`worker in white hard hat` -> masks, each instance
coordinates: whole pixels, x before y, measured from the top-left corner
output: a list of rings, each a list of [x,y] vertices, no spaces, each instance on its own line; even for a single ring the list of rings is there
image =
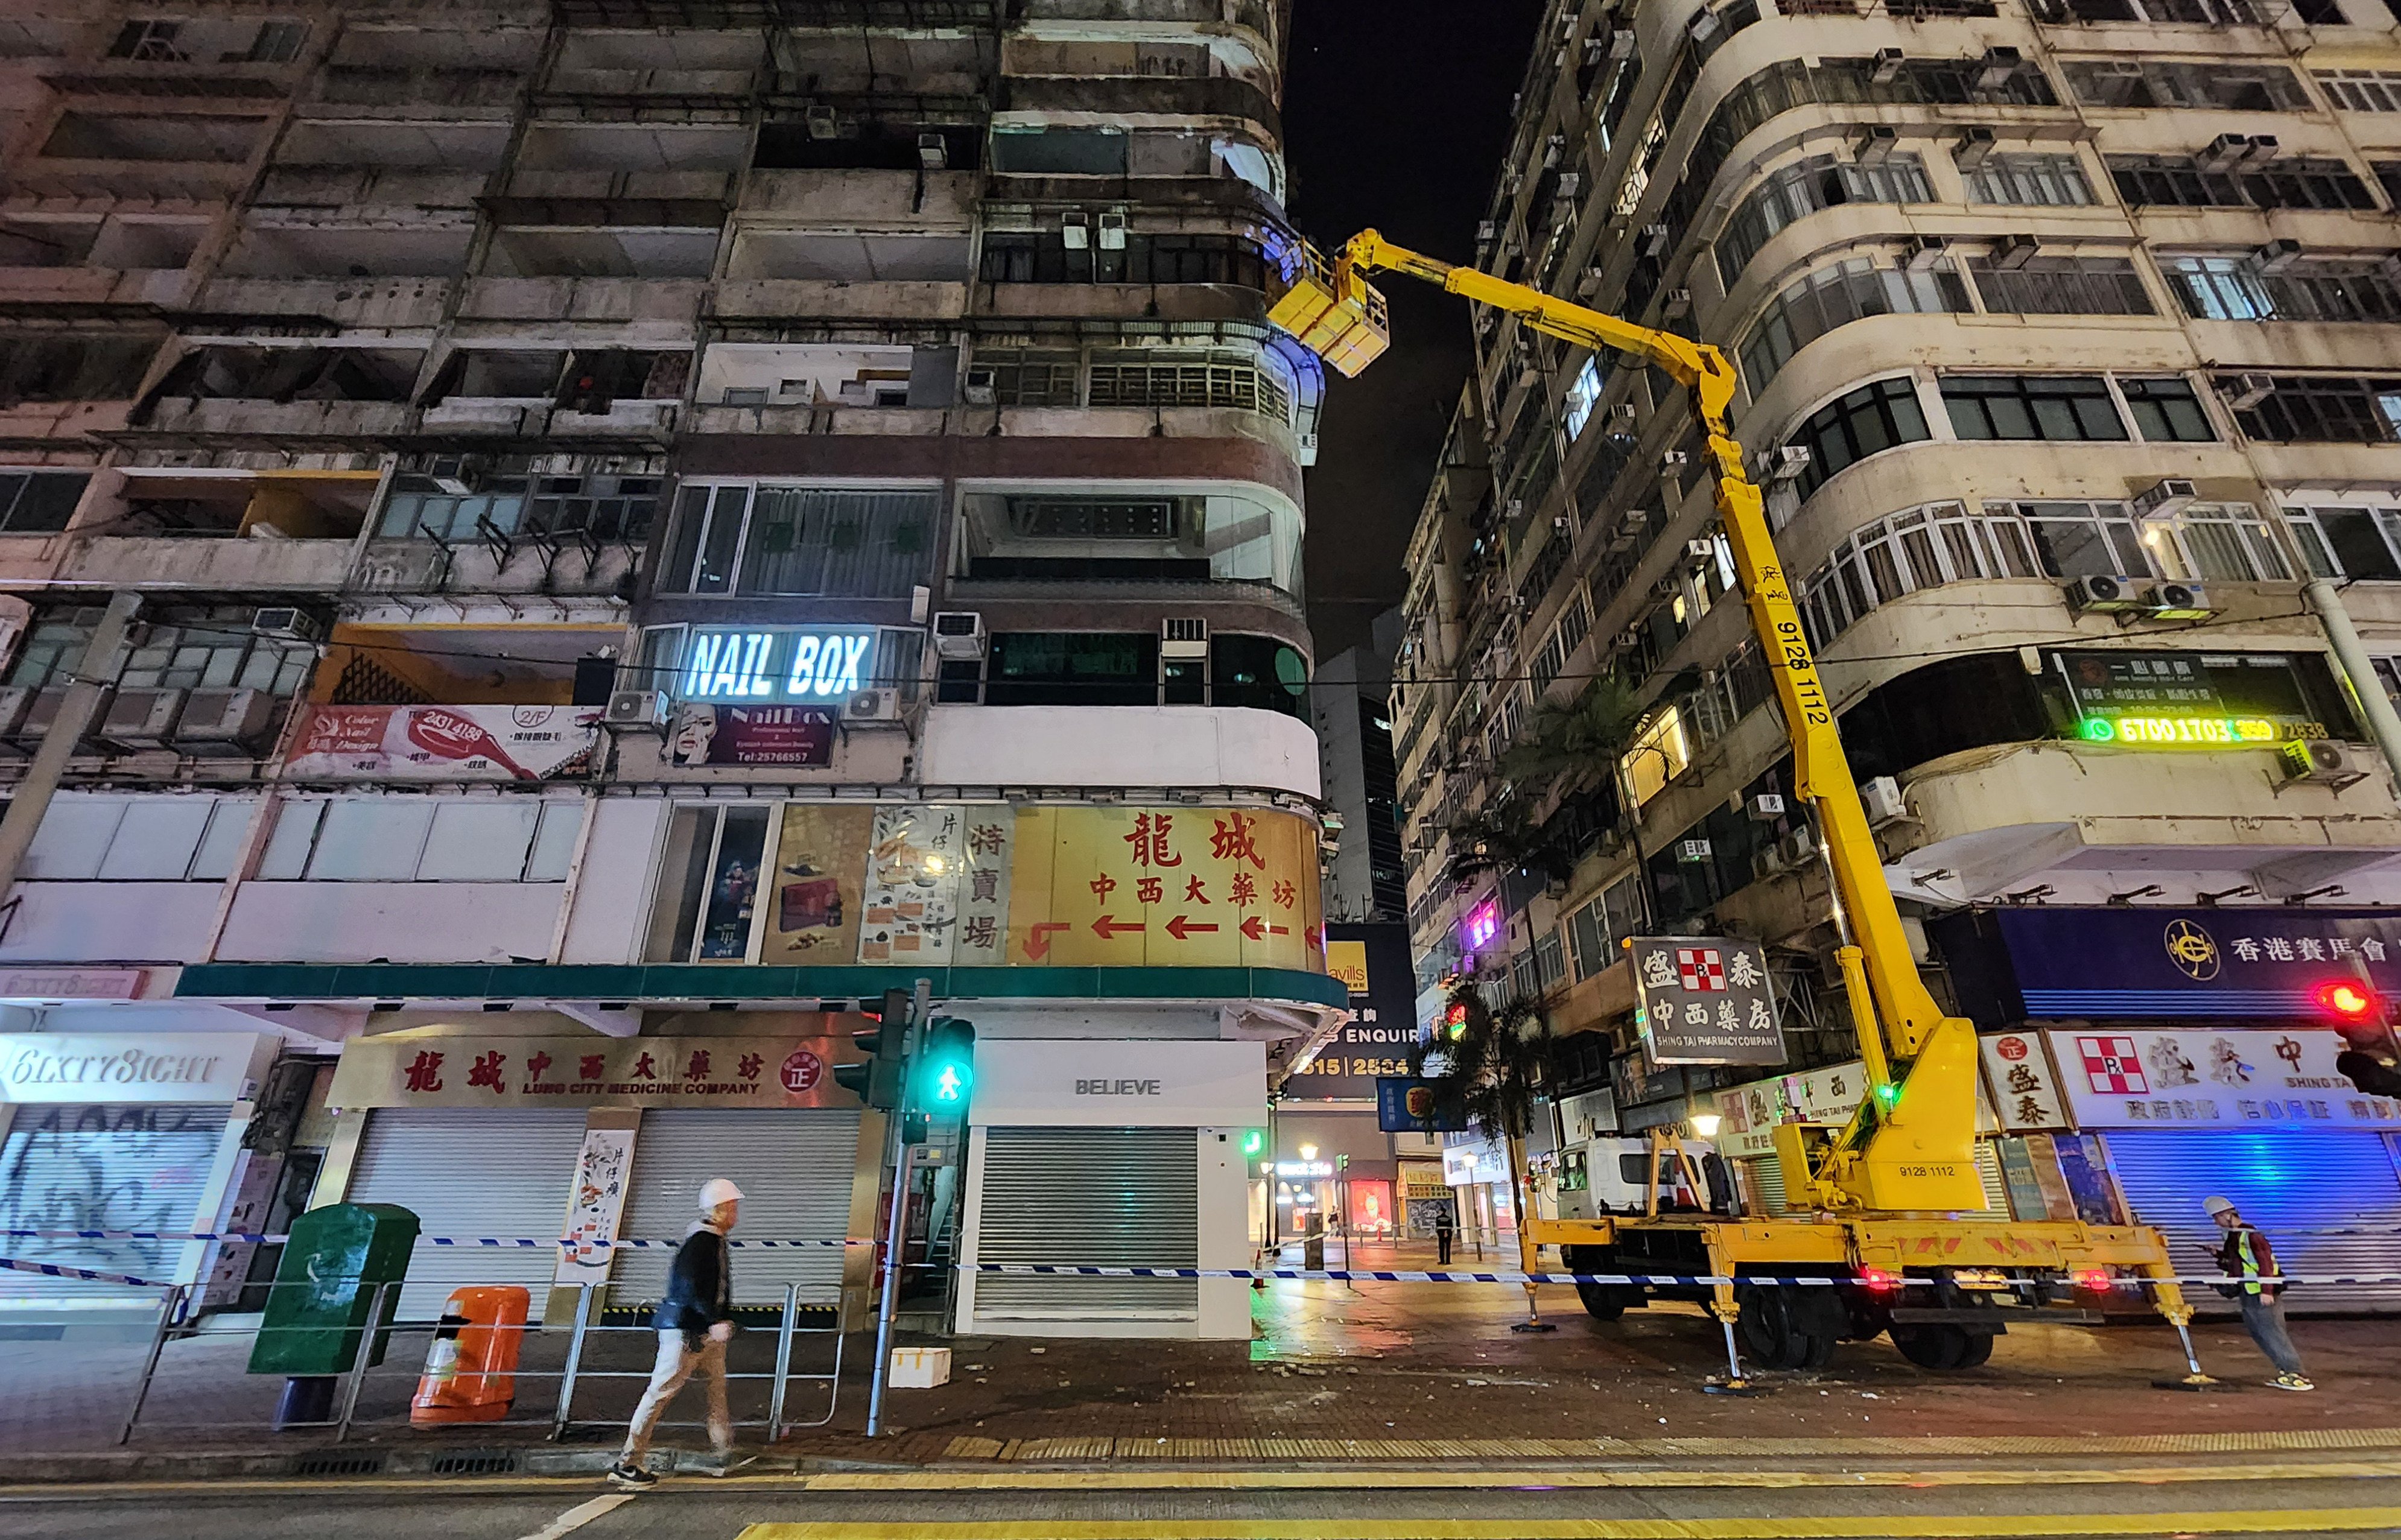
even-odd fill
[[[2275,1388],[2302,1392],[2313,1390],[2285,1326],[2280,1297],[2284,1288],[2281,1271],[2268,1236],[2246,1222],[2230,1199],[2212,1195],[2204,1199],[2202,1207],[2227,1237],[2222,1246],[2212,1254],[2233,1283],[2219,1288],[2238,1298],[2248,1334],[2279,1372],[2269,1383]]]
[[[721,1469],[732,1467],[733,1432],[727,1396],[726,1351],[734,1330],[731,1299],[729,1233],[734,1224],[743,1195],[733,1181],[719,1176],[702,1184],[697,1197],[702,1217],[690,1228],[673,1258],[665,1290],[652,1315],[659,1339],[658,1354],[650,1382],[635,1411],[620,1460],[608,1473],[611,1486],[634,1492],[655,1486],[659,1478],[644,1465],[655,1428],[667,1405],[696,1372],[707,1379],[708,1433]]]

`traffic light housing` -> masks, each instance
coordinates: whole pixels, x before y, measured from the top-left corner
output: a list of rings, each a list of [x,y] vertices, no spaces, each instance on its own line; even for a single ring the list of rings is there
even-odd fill
[[[2345,977],[2327,981],[2316,986],[2312,995],[2317,1007],[2341,1025],[2380,1024],[2382,1019],[2382,1001],[2375,989],[2355,978]]]
[[[971,1094],[974,1074],[975,1029],[971,1023],[960,1019],[937,1017],[929,1024],[925,1042],[914,1067],[912,1105],[935,1116],[957,1116],[963,1112]]]
[[[871,1108],[889,1111],[900,1106],[904,1085],[912,997],[907,991],[894,990],[885,992],[875,1026],[858,1029],[851,1033],[855,1044],[870,1056],[865,1062],[836,1066],[832,1073],[837,1083],[858,1095]]]

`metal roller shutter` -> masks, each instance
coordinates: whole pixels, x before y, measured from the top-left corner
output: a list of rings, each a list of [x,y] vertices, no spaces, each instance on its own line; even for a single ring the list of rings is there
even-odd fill
[[[984,1148],[976,1258],[979,1262],[1102,1266],[1197,1267],[1198,1260],[1198,1135],[1193,1129],[995,1128],[980,1130]],[[981,1275],[975,1282],[975,1315],[983,1319],[1187,1321],[1198,1319],[1198,1280]]]
[[[556,1243],[564,1219],[585,1121],[582,1110],[487,1112],[467,1109],[384,1109],[372,1112],[347,1193],[349,1202],[395,1203],[418,1215],[421,1238],[412,1253],[398,1313],[405,1320],[435,1318],[452,1288],[469,1284],[526,1286],[537,1310],[556,1272]],[[530,1238],[549,1243],[544,1248],[484,1248],[430,1245],[428,1237]]]
[[[621,1235],[644,1241],[679,1241],[698,1217],[697,1190],[711,1177],[729,1176],[745,1194],[734,1237],[736,1241],[841,1240],[846,1236],[857,1162],[859,1117],[858,1110],[764,1110],[689,1108],[648,1110],[640,1121]],[[838,1245],[796,1249],[737,1247],[733,1254],[733,1298],[737,1304],[782,1306],[787,1284],[797,1284],[802,1303],[832,1304],[840,1298],[844,1252]],[[659,1247],[625,1251],[615,1265],[613,1297],[619,1304],[654,1304],[663,1293],[673,1252]]]
[[[2200,1207],[2204,1197],[2222,1194],[2268,1236],[2285,1272],[2302,1274],[2401,1273],[2401,1180],[2388,1139],[2373,1131],[2292,1131],[2267,1133],[2158,1133],[2117,1130],[2103,1135],[2112,1168],[2136,1221],[2163,1231],[2180,1273],[2210,1273],[2200,1249],[2216,1250],[2223,1236]],[[2401,1285],[2302,1285],[2284,1296],[2294,1313],[2355,1309],[2401,1310]],[[2223,1302],[2201,1290],[2197,1303]]]
[[[1992,1140],[1981,1138],[1974,1143],[1973,1157],[1988,1206],[1982,1214],[1969,1214],[1964,1217],[1969,1219],[1983,1219],[1997,1222],[2009,1222],[2012,1217],[2006,1179],[1999,1162],[1998,1153]]]
[[[1789,1212],[1787,1193],[1780,1162],[1772,1157],[1746,1162],[1752,1183],[1768,1217],[1782,1217]]]
[[[183,1231],[199,1229],[199,1201],[222,1143],[229,1110],[222,1105],[21,1105],[0,1148],[0,1228]],[[10,1259],[73,1267],[171,1282],[184,1251],[184,1243],[170,1241],[92,1241],[19,1238],[0,1243]],[[72,1303],[76,1308],[158,1300],[157,1292],[0,1271],[0,1300]]]

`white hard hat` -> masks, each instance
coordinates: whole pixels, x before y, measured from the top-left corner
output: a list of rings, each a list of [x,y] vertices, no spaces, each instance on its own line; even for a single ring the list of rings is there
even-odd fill
[[[2223,1196],[2209,1196],[2204,1199],[2202,1205],[2206,1213],[2213,1217],[2224,1213],[2235,1211],[2236,1205]]]
[[[720,1177],[706,1181],[699,1189],[698,1205],[704,1211],[711,1210],[722,1203],[741,1200],[744,1195],[731,1179]]]

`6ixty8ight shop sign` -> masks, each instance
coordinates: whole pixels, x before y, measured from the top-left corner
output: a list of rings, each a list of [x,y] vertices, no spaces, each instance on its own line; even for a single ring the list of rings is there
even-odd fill
[[[1716,937],[1634,938],[1631,956],[1639,991],[1637,1023],[1650,1058],[1656,1065],[1780,1065],[1787,1059],[1763,948],[1758,943]]]
[[[653,1106],[797,1107],[856,1106],[856,1098],[834,1083],[831,1067],[861,1057],[847,1038],[759,1037],[594,1038],[414,1036],[355,1039],[342,1052],[326,1101],[338,1108]]]

